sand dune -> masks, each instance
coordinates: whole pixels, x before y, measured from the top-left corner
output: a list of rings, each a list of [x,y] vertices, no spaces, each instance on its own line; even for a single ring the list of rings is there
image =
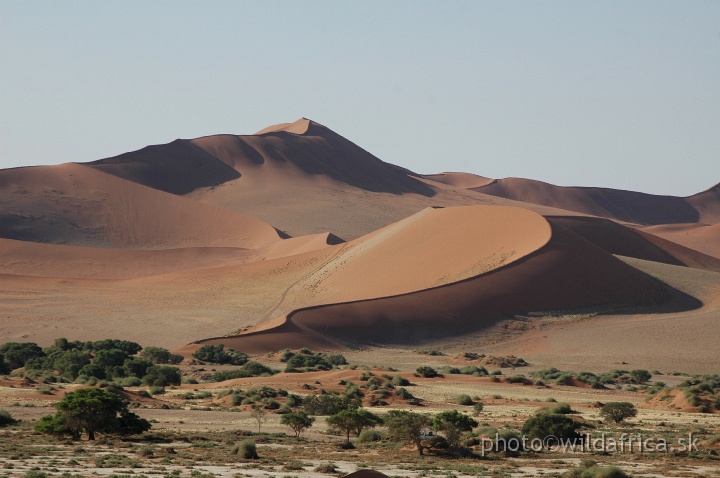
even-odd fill
[[[311,300],[317,304],[301,308],[237,337],[205,340],[200,343],[222,343],[244,350],[256,352],[302,346],[304,342],[321,343],[327,347],[338,341],[415,342],[446,335],[465,333],[490,325],[501,316],[532,311],[656,303],[668,298],[667,292],[658,283],[575,234],[528,211],[499,207],[468,207],[424,212],[368,237],[350,243],[330,261],[299,282],[301,289],[312,290]],[[416,237],[421,245],[409,249],[403,234]],[[432,246],[416,233],[431,231]],[[367,252],[361,248],[372,241]],[[317,303],[334,299],[336,303]]]
[[[433,195],[433,190],[410,175],[407,170],[382,161],[350,141],[319,124],[302,118],[294,123],[280,128],[272,127],[256,135],[246,136],[213,136],[196,139],[191,142],[252,179],[260,172],[269,180],[276,174],[321,175],[336,181],[369,191],[386,192],[395,194],[410,193]]]
[[[695,208],[699,213],[700,217],[698,222],[709,224],[715,224],[720,223],[720,182],[714,186],[700,193],[694,195],[687,198],[687,202]],[[671,221],[674,222],[689,222],[687,221]]]
[[[304,119],[269,127],[253,135],[219,135],[158,145],[87,164],[0,170],[0,340],[34,339],[46,344],[61,335],[86,340],[113,336],[174,347],[205,337],[234,334],[214,340],[251,352],[293,347],[336,348],[353,341],[386,343],[426,341],[483,330],[498,320],[535,311],[579,309],[606,310],[660,303],[676,293],[611,254],[716,271],[719,261],[671,241],[717,256],[718,186],[685,199],[598,188],[562,188],[534,181],[515,179],[495,180],[461,172],[423,176],[383,161],[320,124]],[[632,231],[614,220],[646,225],[682,221],[696,226],[655,226]],[[698,300],[683,296],[682,307],[699,307]]]
[[[674,265],[680,265],[702,269],[720,271],[720,260],[684,246],[642,231],[629,228],[611,220],[591,217],[580,217],[565,216],[548,218],[553,222],[564,226],[612,254],[664,263]]]
[[[711,256],[720,259],[720,224],[711,225],[699,224],[669,224],[644,227],[639,230],[674,242]]]
[[[88,163],[85,165],[104,172],[163,191],[182,195],[202,187],[212,187],[240,177],[240,173],[195,145],[191,141],[178,139],[168,144],[148,146],[140,150]]]
[[[445,172],[443,173],[425,175],[421,176],[426,179],[463,189],[470,189],[484,186],[494,181],[493,179],[469,173],[457,172]]]
[[[28,241],[103,247],[152,249],[188,247],[224,247],[255,248],[269,245],[281,239],[273,227],[254,218],[163,192],[101,172],[87,166],[75,164],[64,165],[11,169],[0,171],[0,182],[4,191],[0,198],[0,224],[3,237]]]
[[[192,248],[157,250],[128,250],[69,246],[4,239],[0,239],[0,274],[39,277],[104,279],[121,279],[142,277],[184,270],[210,268],[246,262],[251,252],[245,249],[235,248]]]
[[[530,203],[539,204],[601,217],[647,225],[684,222],[717,222],[720,218],[720,199],[716,190],[685,198],[653,195],[642,193],[604,188],[582,187],[562,187],[538,181],[516,178],[508,178],[494,181],[490,184],[472,189],[482,193]]]

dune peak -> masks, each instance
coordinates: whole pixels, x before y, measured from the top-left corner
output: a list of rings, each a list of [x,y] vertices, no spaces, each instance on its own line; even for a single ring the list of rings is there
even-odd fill
[[[284,132],[300,135],[306,134],[314,122],[304,117],[303,117],[291,123],[282,123],[269,126],[255,133],[257,135],[262,135],[271,133]]]

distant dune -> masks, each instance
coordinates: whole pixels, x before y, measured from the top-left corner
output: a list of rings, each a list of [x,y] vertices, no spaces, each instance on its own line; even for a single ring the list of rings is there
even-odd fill
[[[424,178],[437,182],[448,185],[464,189],[470,189],[484,186],[493,182],[493,179],[480,176],[474,174],[458,172],[443,172],[445,173],[423,175]]]
[[[142,340],[151,336],[155,345],[191,349],[201,343],[225,343],[251,353],[303,346],[329,350],[350,344],[434,342],[445,337],[479,337],[501,319],[523,320],[534,313],[591,311],[600,320],[621,320],[627,312],[639,324],[647,317],[663,319],[664,335],[653,334],[662,355],[675,334],[707,351],[720,339],[708,327],[718,310],[717,273],[720,269],[720,186],[683,198],[601,188],[566,188],[527,179],[493,179],[460,171],[421,175],[382,160],[319,123],[304,119],[270,126],[253,135],[217,135],[156,145],[89,163],[0,170],[0,340],[36,340],[47,344],[61,335],[87,340],[114,337]],[[594,320],[552,333],[573,336],[575,330],[595,331]],[[637,325],[638,336],[622,337],[622,344],[642,341],[648,326]],[[551,356],[553,352],[525,342],[526,350]],[[653,354],[652,347],[638,347],[646,357]]]
[[[0,196],[0,237],[29,241],[101,247],[156,249],[184,247],[226,247],[257,248],[281,239],[273,227],[254,218],[163,192],[101,172],[87,166],[75,164],[9,169],[0,171],[0,183],[4,192]]]
[[[640,230],[631,229],[608,219],[584,217],[560,216],[551,217],[551,221],[564,226],[612,254],[674,265],[679,265],[720,272],[720,261],[716,258],[681,245],[643,231],[653,232],[646,229]],[[652,226],[654,228],[667,226]]]
[[[583,187],[562,187],[538,181],[516,178],[506,178],[472,189],[485,194],[531,203],[544,205],[612,219],[640,224],[660,224],[686,222],[717,222],[720,217],[720,201],[717,195],[717,189],[686,198],[652,195],[643,193],[605,188]]]
[[[720,224],[709,225],[701,224],[668,224],[664,225],[649,226],[641,228],[642,231],[674,242],[711,256],[720,259]]]

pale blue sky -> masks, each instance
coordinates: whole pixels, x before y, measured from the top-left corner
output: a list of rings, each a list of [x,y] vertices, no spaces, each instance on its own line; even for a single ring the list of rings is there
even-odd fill
[[[462,170],[492,177],[525,177],[565,185],[594,185],[687,196],[720,182],[720,2],[716,1],[375,2],[161,1],[0,1],[0,167],[94,160],[170,140],[222,133],[251,134],[268,125],[308,117],[327,126],[386,161],[423,173]]]

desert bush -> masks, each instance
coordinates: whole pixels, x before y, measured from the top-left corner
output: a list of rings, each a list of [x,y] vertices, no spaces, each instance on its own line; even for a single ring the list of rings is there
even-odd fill
[[[45,356],[44,350],[35,343],[29,342],[22,343],[10,342],[0,346],[0,352],[4,357],[4,361],[10,369],[16,369],[25,366],[26,362],[32,359]]]
[[[377,430],[369,429],[364,429],[358,437],[358,441],[363,442],[376,442],[382,440],[382,435]]]
[[[337,473],[338,469],[337,468],[334,464],[330,463],[325,463],[318,465],[314,470],[314,472],[319,473],[329,474],[333,474]]]
[[[2,427],[15,424],[17,422],[7,410],[0,410],[0,427]]]
[[[250,440],[244,440],[241,442],[232,449],[232,453],[238,456],[243,459],[258,459],[257,448],[255,442]]]
[[[164,387],[157,385],[152,385],[149,390],[150,395],[158,395],[166,393]]]
[[[305,369],[328,370],[332,369],[333,365],[322,355],[310,355],[301,353],[292,357],[287,361],[286,372],[292,372],[301,368]]]
[[[653,375],[649,371],[645,370],[638,369],[630,371],[630,375],[635,382],[639,384],[645,383],[651,379]]]
[[[465,394],[460,394],[462,395],[457,396],[455,402],[459,405],[469,406],[474,404],[473,400],[472,399],[469,395]]]
[[[143,377],[142,382],[146,385],[163,387],[171,385],[180,385],[182,380],[181,372],[179,368],[165,365],[153,365],[147,369],[147,374]]]
[[[473,405],[473,415],[478,416],[481,414],[484,408],[484,404],[481,402],[475,402]]]
[[[395,391],[396,395],[400,398],[404,400],[410,400],[415,398],[411,393],[404,388],[400,388]]]
[[[576,441],[581,439],[581,435],[578,432],[580,424],[566,415],[542,413],[526,420],[522,428],[522,434],[530,438],[538,438],[544,441],[548,437],[554,437],[560,440],[567,440]],[[547,445],[553,445],[551,442]]]
[[[332,355],[328,355],[326,359],[328,363],[329,363],[334,366],[347,365],[348,363],[346,359],[343,355],[339,354],[330,354]]]
[[[198,360],[205,362],[220,364],[239,365],[243,365],[248,362],[248,355],[231,348],[226,350],[222,344],[216,345],[212,345],[206,344],[191,355]]]
[[[411,385],[409,380],[398,375],[396,375],[392,377],[391,382],[396,386],[403,387]]]
[[[183,360],[183,356],[178,354],[173,354],[167,349],[159,347],[146,347],[141,351],[140,356],[156,364],[180,364]]]
[[[618,467],[603,467],[599,466],[592,460],[583,460],[579,466],[566,472],[561,476],[564,478],[632,478]]]
[[[603,407],[600,412],[602,416],[617,423],[624,421],[627,418],[635,417],[637,414],[637,410],[633,404],[628,402],[608,402]]]
[[[429,378],[436,377],[438,374],[436,370],[429,366],[421,366],[416,369],[416,374],[426,378]]]
[[[513,375],[515,376],[511,376],[504,378],[507,383],[515,384],[519,383],[524,385],[528,385],[532,383],[530,380],[523,375]]]
[[[560,402],[552,406],[547,409],[547,413],[556,414],[569,414],[574,413],[570,405],[564,402]]]
[[[116,382],[119,386],[124,387],[136,387],[141,385],[142,381],[138,378],[134,376],[130,377],[128,377],[116,380]]]

